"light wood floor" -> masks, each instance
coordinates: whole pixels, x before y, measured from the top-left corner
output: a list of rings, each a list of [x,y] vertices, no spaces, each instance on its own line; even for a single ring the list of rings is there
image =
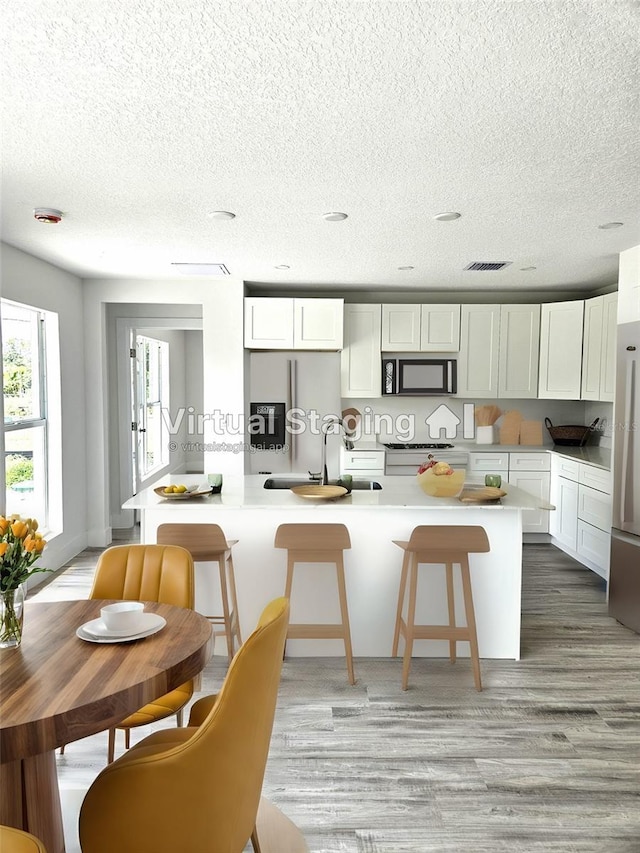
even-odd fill
[[[400,690],[400,660],[356,659],[356,686],[348,686],[343,659],[296,658],[285,662],[264,793],[301,828],[313,853],[520,853],[640,853],[640,638],[608,617],[602,580],[550,545],[525,545],[522,661],[482,661],[483,693],[474,690],[468,658],[452,666],[446,660],[414,659],[409,691]],[[68,853],[77,853],[74,824],[82,795],[106,760],[106,733],[70,745],[57,763],[67,818]],[[99,551],[88,550],[34,595],[38,598],[85,598]],[[226,659],[217,654],[203,675],[203,693],[215,692],[226,672]],[[144,737],[150,729],[134,731],[133,739]]]

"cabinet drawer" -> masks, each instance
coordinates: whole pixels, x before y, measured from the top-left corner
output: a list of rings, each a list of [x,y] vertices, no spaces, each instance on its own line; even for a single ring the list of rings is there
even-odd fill
[[[343,451],[341,463],[344,470],[366,470],[375,469],[383,471],[385,462],[385,451]]]
[[[526,471],[550,471],[550,457],[548,453],[544,452],[518,452],[509,454],[509,472]]]
[[[609,533],[611,527],[612,507],[611,497],[598,490],[583,485],[579,485],[578,496],[578,518],[600,529]]]
[[[583,521],[578,521],[578,531],[577,552],[579,557],[583,557],[595,565],[598,574],[607,579],[609,574],[610,551],[610,534],[603,531]]]
[[[585,463],[580,463],[578,483],[591,487],[607,494],[611,494],[611,472]]]
[[[490,473],[497,472],[507,472],[509,468],[509,454],[496,452],[471,452],[469,455],[469,468],[470,472],[486,472]]]
[[[563,477],[578,482],[580,463],[577,461],[560,456],[556,456],[553,465],[554,472]]]

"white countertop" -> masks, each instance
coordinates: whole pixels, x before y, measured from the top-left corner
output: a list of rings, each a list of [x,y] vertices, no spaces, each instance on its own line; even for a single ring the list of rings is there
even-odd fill
[[[401,476],[387,476],[375,478],[382,486],[382,490],[354,491],[342,498],[330,501],[310,500],[298,497],[288,489],[263,489],[266,475],[252,475],[244,477],[225,475],[221,494],[181,500],[160,498],[150,486],[124,503],[123,509],[169,509],[181,512],[192,509],[196,506],[209,506],[221,509],[254,508],[282,508],[308,510],[334,509],[338,507],[347,511],[354,508],[390,509],[395,508],[467,510],[472,507],[494,512],[509,509],[555,508],[547,504],[541,505],[540,500],[503,480],[503,488],[507,493],[498,503],[478,504],[463,503],[454,498],[435,498],[425,495],[413,477]],[[177,474],[162,479],[161,483],[155,485],[176,484],[195,485],[206,484],[206,476],[198,474]],[[482,485],[482,480],[469,478],[468,482]],[[286,475],[287,479],[297,475]]]

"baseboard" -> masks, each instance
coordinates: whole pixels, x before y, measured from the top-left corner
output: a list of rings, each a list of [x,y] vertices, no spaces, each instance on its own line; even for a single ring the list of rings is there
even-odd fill
[[[571,557],[583,566],[596,574],[605,581],[608,581],[608,570],[594,563],[590,560],[571,549],[551,536],[551,544]]]
[[[110,526],[102,529],[95,528],[88,531],[87,534],[87,545],[90,547],[95,547],[104,548],[109,546],[112,540],[112,529]]]
[[[546,533],[523,533],[523,543],[528,544],[550,544],[552,540],[550,534]]]

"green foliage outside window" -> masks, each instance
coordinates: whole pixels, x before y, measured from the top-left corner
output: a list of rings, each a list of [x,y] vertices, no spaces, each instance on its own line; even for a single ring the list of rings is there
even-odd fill
[[[21,483],[33,479],[33,474],[34,468],[32,459],[18,454],[8,455],[5,462],[6,478],[6,486],[10,487],[17,483]]]
[[[3,376],[4,410],[5,421],[29,417],[33,414],[31,393],[32,383],[32,352],[29,342],[20,338],[11,338],[3,344]]]

